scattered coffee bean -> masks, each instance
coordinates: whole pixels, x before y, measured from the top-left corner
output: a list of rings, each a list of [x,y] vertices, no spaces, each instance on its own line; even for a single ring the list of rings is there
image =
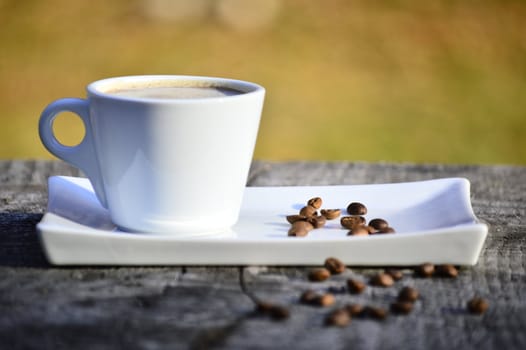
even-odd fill
[[[290,313],[289,309],[283,306],[279,305],[273,305],[268,312],[271,318],[275,320],[284,320],[289,318],[290,317]]]
[[[300,210],[299,215],[309,217],[318,215],[317,214],[316,208],[313,207],[309,205],[307,205]]]
[[[388,287],[392,286],[394,283],[394,281],[390,274],[384,273],[379,273],[371,278],[370,283],[375,286],[384,287]]]
[[[389,268],[385,270],[385,273],[389,274],[395,281],[397,281],[403,278],[403,274],[401,270]]]
[[[396,232],[394,228],[390,227],[385,227],[387,228],[384,228],[375,232],[377,234],[385,234],[394,233]]]
[[[297,221],[292,224],[292,225],[288,232],[288,236],[302,237],[307,235],[313,228],[312,224],[306,221]]]
[[[360,316],[362,315],[364,311],[364,307],[362,305],[358,304],[349,304],[345,306],[345,308],[350,315],[353,316]]]
[[[388,227],[389,226],[386,220],[380,218],[377,218],[370,220],[369,225],[370,226],[377,230],[381,230]]]
[[[274,305],[272,303],[264,301],[257,301],[255,306],[258,313],[264,314],[268,314]]]
[[[442,265],[438,265],[436,268],[436,275],[440,276],[441,277],[456,278],[458,275],[458,271],[456,267],[450,264],[444,264]]]
[[[364,225],[365,221],[364,217],[358,216],[344,216],[340,218],[340,223],[344,228],[348,229],[352,229],[356,227]]]
[[[384,308],[370,306],[366,306],[363,312],[365,316],[368,316],[375,319],[382,320],[386,318],[388,313],[387,310],[383,309]]]
[[[303,292],[300,297],[300,303],[307,304],[312,304],[317,297],[317,293],[315,291],[311,290],[307,290]]]
[[[361,225],[363,226],[359,226],[352,229],[348,232],[347,236],[365,236],[369,235],[369,231],[368,230],[365,226]]]
[[[317,293],[312,290],[307,290],[301,294],[300,299],[300,303],[309,305],[322,306],[322,307],[329,306],[335,303],[335,296],[331,293],[327,293],[321,294]]]
[[[333,305],[335,302],[335,298],[333,294],[329,293],[324,293],[326,294],[316,295],[318,296],[314,299],[313,304],[316,305],[323,307],[325,307]]]
[[[321,211],[321,215],[322,215],[328,220],[332,220],[338,218],[341,214],[341,210],[339,209],[322,209]]]
[[[337,309],[328,314],[325,320],[325,324],[329,326],[334,326],[343,327],[348,325],[351,321],[351,315],[344,309]]]
[[[365,205],[361,203],[357,202],[353,202],[348,205],[347,210],[348,214],[353,215],[363,215],[367,214],[367,209]]]
[[[286,220],[291,224],[292,224],[297,221],[307,221],[308,218],[305,216],[294,214],[296,215],[290,215],[286,216]]]
[[[489,305],[488,301],[482,298],[478,297],[475,297],[468,301],[467,306],[468,309],[470,313],[477,314],[482,314],[486,312],[489,307]]]
[[[345,264],[338,259],[336,258],[330,257],[325,260],[324,265],[326,269],[330,271],[331,274],[340,274],[345,271],[346,267]]]
[[[413,303],[405,301],[399,301],[392,303],[390,308],[393,313],[400,314],[408,314],[412,311],[413,307]]]
[[[324,226],[326,222],[326,218],[324,216],[320,215],[316,216],[314,216],[307,218],[307,220],[315,229],[320,228]]]
[[[419,297],[419,293],[416,289],[412,287],[407,286],[403,288],[399,291],[398,297],[398,301],[409,302],[415,302]]]
[[[325,268],[317,268],[312,270],[311,270],[308,275],[308,279],[313,282],[320,282],[325,280],[329,278],[331,274],[329,270]]]
[[[429,263],[424,263],[416,267],[415,268],[415,273],[417,276],[426,278],[430,277],[434,274],[435,270],[435,268],[433,264]]]
[[[316,209],[320,209],[320,208],[322,205],[322,199],[319,197],[315,197],[308,200],[307,205],[308,205]]]
[[[354,279],[348,279],[347,282],[347,286],[350,294],[358,294],[362,293],[365,289],[366,288],[366,284],[361,281]]]

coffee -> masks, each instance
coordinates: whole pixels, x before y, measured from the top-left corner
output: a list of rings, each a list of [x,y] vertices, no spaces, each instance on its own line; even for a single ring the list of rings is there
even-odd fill
[[[242,94],[242,91],[237,90],[226,87],[176,86],[149,86],[145,87],[132,87],[118,88],[106,91],[106,93],[119,96],[134,98],[172,99],[196,99],[205,98],[222,97]]]

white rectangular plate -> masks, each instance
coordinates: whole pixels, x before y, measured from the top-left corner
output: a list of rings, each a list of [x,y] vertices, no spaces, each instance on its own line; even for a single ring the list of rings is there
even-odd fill
[[[328,256],[337,257],[348,265],[399,265],[416,265],[424,262],[475,265],[488,232],[488,226],[478,221],[471,208],[468,179],[452,178],[416,182],[372,185],[340,186],[254,187],[246,187],[239,221],[230,231],[217,236],[193,238],[179,238],[168,235],[140,234],[121,232],[112,224],[108,212],[98,203],[88,179],[56,176],[49,179],[49,196],[47,212],[36,228],[48,259],[52,264],[63,265],[321,265]],[[290,226],[286,221],[285,215],[296,214],[308,199],[317,196],[323,199],[323,208],[331,209],[340,208],[343,214],[350,201],[363,202],[368,207],[367,220],[384,217],[397,233],[365,236],[347,236],[347,231],[340,226],[339,219],[328,221],[325,227],[311,231],[307,237],[288,237],[287,233]]]

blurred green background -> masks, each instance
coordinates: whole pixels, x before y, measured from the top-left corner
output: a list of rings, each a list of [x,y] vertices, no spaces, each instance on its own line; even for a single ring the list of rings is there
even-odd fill
[[[285,160],[289,159],[470,163],[501,163],[526,165],[526,1],[358,1],[336,0],[318,1],[296,0],[144,0],[38,1],[0,0],[0,158],[52,158],[38,140],[37,125],[40,112],[52,100],[62,97],[83,97],[85,84],[104,77],[135,74],[184,74],[228,77],[258,82],[268,89],[255,155],[256,159]],[[83,129],[77,118],[64,114],[57,119],[55,127],[64,143],[73,144],[82,138]]]

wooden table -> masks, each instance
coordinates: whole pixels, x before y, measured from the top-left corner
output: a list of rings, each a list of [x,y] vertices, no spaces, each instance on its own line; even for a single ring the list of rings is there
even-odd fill
[[[471,182],[472,204],[476,215],[491,226],[478,265],[461,269],[458,278],[414,278],[410,269],[404,269],[404,278],[391,288],[368,287],[365,293],[355,296],[340,290],[350,276],[365,278],[383,269],[352,267],[343,274],[320,283],[309,282],[306,278],[308,267],[198,267],[184,266],[162,267],[53,267],[48,264],[36,236],[35,225],[41,218],[47,202],[46,180],[51,175],[78,175],[78,171],[61,162],[51,161],[0,161],[0,349],[151,349],[260,348],[345,349],[526,349],[526,168],[509,166],[425,165],[380,163],[314,162],[290,162],[284,163],[254,162],[249,181],[250,186],[352,184],[398,182],[449,177],[467,177]],[[305,289],[313,288],[321,292],[334,288],[337,306],[352,302],[388,307],[405,284],[416,287],[422,295],[408,316],[389,315],[384,321],[357,317],[345,328],[324,326],[324,318],[334,306],[327,308],[302,305],[297,300]],[[254,313],[254,304],[239,285],[242,272],[247,290],[262,299],[286,306],[291,313],[288,319],[279,321]],[[486,298],[490,304],[489,310],[481,316],[467,313],[465,304],[474,294]]]

